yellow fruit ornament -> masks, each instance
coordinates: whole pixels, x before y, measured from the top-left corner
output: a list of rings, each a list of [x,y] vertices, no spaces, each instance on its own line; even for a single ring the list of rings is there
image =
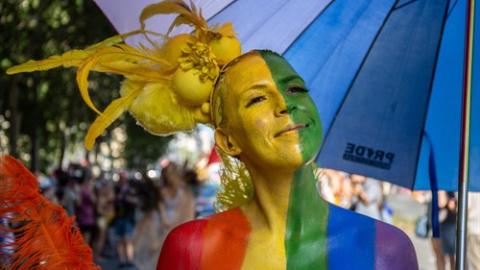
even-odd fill
[[[241,45],[239,40],[235,36],[234,30],[231,22],[227,22],[219,28],[217,33],[214,33],[209,43],[210,48],[213,53],[217,58],[217,62],[219,66],[223,66],[232,60],[241,55]]]
[[[241,54],[241,47],[240,43],[238,39],[234,37],[222,37],[219,39],[211,40],[210,44],[212,51],[217,57],[218,65],[222,66],[226,64],[237,57]]]
[[[180,65],[173,75],[173,86],[175,93],[178,97],[179,101],[190,106],[200,106],[207,101],[213,88],[213,83],[219,71],[219,67],[216,61],[216,57],[212,52],[209,46],[196,37],[193,37],[189,39],[188,38],[186,46],[183,46],[181,56],[178,60]]]
[[[200,71],[194,69],[190,69],[185,71],[180,68],[174,73],[173,79],[173,83],[175,92],[178,96],[181,102],[187,105],[192,106],[199,106],[208,100],[211,90],[213,86],[213,80],[207,78],[204,83],[200,78]]]
[[[187,40],[193,36],[189,34],[180,34],[171,38],[167,41],[162,49],[161,55],[170,63],[175,66],[178,64],[178,60],[181,56],[182,52],[182,48],[187,45]]]

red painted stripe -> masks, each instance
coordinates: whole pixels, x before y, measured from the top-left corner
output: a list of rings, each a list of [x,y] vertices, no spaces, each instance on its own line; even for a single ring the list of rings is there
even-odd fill
[[[202,259],[200,269],[204,270],[217,269],[234,270],[242,267],[247,248],[249,236],[251,231],[251,227],[247,218],[239,208],[237,208],[215,215],[210,218],[204,235]]]
[[[208,220],[195,220],[181,225],[170,232],[163,245],[157,266],[157,270],[190,270],[199,269],[201,258],[204,232],[209,222]]]

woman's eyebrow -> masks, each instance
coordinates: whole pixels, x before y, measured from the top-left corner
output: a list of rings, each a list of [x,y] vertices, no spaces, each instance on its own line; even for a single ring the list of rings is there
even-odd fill
[[[264,83],[259,83],[252,86],[250,86],[244,90],[241,96],[247,95],[249,92],[253,91],[266,89],[268,88],[268,84]]]
[[[293,74],[288,76],[287,76],[280,79],[279,82],[280,84],[284,84],[293,80],[297,80],[301,81],[301,83],[305,84],[305,81],[297,74]]]

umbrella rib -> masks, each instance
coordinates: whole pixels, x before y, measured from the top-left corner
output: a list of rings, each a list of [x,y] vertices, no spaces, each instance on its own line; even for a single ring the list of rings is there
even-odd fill
[[[272,7],[273,12],[271,13],[272,15],[272,17],[282,9],[282,5],[277,5],[274,11]],[[271,19],[271,17],[265,17],[259,25],[261,26],[263,25]],[[249,34],[248,37],[242,42],[246,43],[252,38],[255,36],[251,34]],[[251,33],[255,33],[257,32],[259,28],[255,28],[250,31]],[[285,2],[289,2],[291,0],[284,0],[284,5],[285,3]]]
[[[390,16],[391,16],[394,9],[399,0],[394,1],[396,2],[392,6],[386,17],[371,43],[366,54],[359,67],[352,81],[339,106],[335,115],[334,119],[333,119],[329,129],[325,135],[325,140],[324,138],[325,143],[328,138],[329,134],[333,128],[334,124],[335,124],[338,113],[344,105],[345,102],[347,97],[353,86],[360,72],[360,71],[364,65],[366,60],[372,49]],[[323,147],[327,144],[323,143],[319,153],[321,153],[323,149]]]
[[[217,12],[211,16],[207,19],[206,20],[208,21],[213,18],[217,15],[221,13],[222,12],[227,9],[236,2],[239,0],[232,0],[229,4],[225,6]]]
[[[295,39],[293,39],[293,41],[284,51],[284,53],[288,51],[293,45],[298,38],[298,37],[302,36],[313,23],[329,8],[335,0],[331,0],[328,4],[313,20],[301,31],[299,33]]]
[[[397,10],[402,8],[408,5],[414,3],[412,2],[416,2],[419,0],[412,0],[410,1],[398,6],[399,7],[395,7],[394,10]]]
[[[433,85],[437,67],[440,50],[443,38],[444,35],[440,35],[439,38],[436,54],[434,64],[432,75],[431,74],[430,88],[427,99],[427,104],[426,102],[424,117],[422,126],[425,127],[428,115],[428,110],[430,105],[431,97],[433,89]],[[442,25],[440,32],[443,34],[446,23],[447,18],[449,13],[449,9],[448,9],[450,2],[451,1],[447,1],[443,20]],[[425,130],[424,129],[426,128],[423,128],[420,135],[421,137],[419,138],[422,138],[424,134],[426,134]],[[417,151],[417,161],[419,160],[421,151]],[[413,175],[416,175],[418,170],[418,166],[416,166],[415,169],[415,174]],[[433,142],[430,141],[430,144],[433,149]]]
[[[447,17],[446,15],[447,19],[448,19],[448,18],[453,11],[458,2],[458,0],[455,0],[454,5],[453,3],[452,7],[448,12]]]

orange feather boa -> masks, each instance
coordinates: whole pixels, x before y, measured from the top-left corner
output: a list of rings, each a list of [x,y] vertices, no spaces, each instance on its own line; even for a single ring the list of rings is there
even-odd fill
[[[0,156],[0,218],[7,222],[0,223],[0,237],[5,238],[0,243],[0,258],[7,259],[7,262],[0,262],[0,269],[93,269],[99,270],[101,268],[93,263],[91,248],[85,244],[78,228],[74,224],[74,218],[69,218],[62,207],[47,200],[39,193],[39,184],[34,175],[19,162],[9,155]]]

